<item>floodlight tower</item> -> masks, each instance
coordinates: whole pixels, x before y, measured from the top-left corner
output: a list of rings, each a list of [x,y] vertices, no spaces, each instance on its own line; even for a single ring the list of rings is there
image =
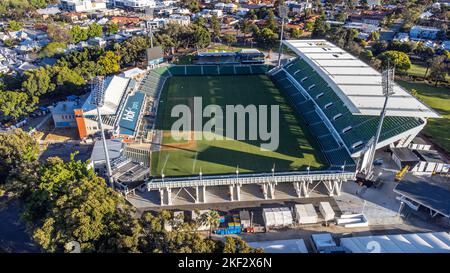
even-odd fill
[[[153,48],[153,32],[152,27],[153,26],[149,25],[149,20],[153,19],[153,15],[154,9],[149,7],[145,8],[146,23],[146,27],[149,32],[149,35],[151,44],[151,48]]]
[[[96,105],[99,126],[101,134],[102,141],[105,154],[105,158],[107,170],[108,181],[110,185],[113,189],[115,188],[110,162],[109,154],[104,132],[102,118],[101,119],[100,107],[102,107],[104,103],[104,93],[105,89],[104,82],[104,78],[99,76],[98,76],[93,79],[91,84],[92,96],[92,104]]]
[[[388,101],[389,96],[395,93],[394,92],[393,88],[395,68],[390,68],[388,63],[388,68],[382,72],[382,91],[385,98],[383,107],[380,116],[378,127],[374,138],[372,142],[372,145],[368,152],[369,152],[369,156],[367,164],[366,175],[366,179],[370,179],[372,175],[373,169],[373,163],[375,155],[376,150],[376,146],[379,141],[384,119],[386,114],[386,109]]]
[[[287,9],[286,5],[283,0],[283,2],[279,4],[279,15],[282,19],[282,22],[280,36],[280,41],[278,59],[278,67],[282,66],[281,65],[282,46],[283,37],[284,31],[284,24],[285,18],[287,15]]]

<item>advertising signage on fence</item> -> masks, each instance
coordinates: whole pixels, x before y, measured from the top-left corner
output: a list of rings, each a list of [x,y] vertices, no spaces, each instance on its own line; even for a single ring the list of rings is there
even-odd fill
[[[145,95],[142,93],[138,92],[133,95],[128,97],[126,104],[121,114],[119,124],[120,130],[120,134],[131,135],[129,136],[134,136],[138,122],[139,116],[143,103]]]

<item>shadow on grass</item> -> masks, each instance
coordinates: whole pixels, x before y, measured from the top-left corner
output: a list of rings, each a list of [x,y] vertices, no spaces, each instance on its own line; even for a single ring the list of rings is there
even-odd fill
[[[291,165],[293,161],[276,158],[267,156],[243,152],[229,149],[211,146],[199,153],[197,159],[200,160],[231,167],[235,167],[239,165],[239,168],[249,170],[253,172],[265,172],[270,173],[275,163],[276,171],[286,171],[300,169],[305,169],[306,165],[296,168],[292,168]]]

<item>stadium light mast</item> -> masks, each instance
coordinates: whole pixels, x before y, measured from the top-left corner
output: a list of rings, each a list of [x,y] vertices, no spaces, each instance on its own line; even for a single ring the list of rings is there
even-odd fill
[[[279,15],[282,19],[282,22],[280,36],[280,41],[278,59],[278,67],[282,66],[281,65],[282,46],[283,37],[284,31],[284,24],[285,18],[287,14],[287,8],[284,2],[283,0],[283,2],[279,4]]]
[[[383,124],[384,119],[386,114],[386,110],[389,97],[394,93],[393,87],[394,79],[395,67],[391,68],[388,63],[387,69],[382,72],[382,91],[385,98],[383,107],[381,112],[378,127],[375,136],[373,140],[372,146],[369,151],[369,157],[366,173],[366,179],[370,179],[372,175],[374,158],[375,158],[376,146],[379,141]]]
[[[114,181],[112,175],[112,170],[111,168],[109,154],[107,145],[104,132],[102,118],[101,119],[100,107],[102,107],[104,103],[104,93],[105,89],[104,84],[104,78],[99,76],[98,76],[93,79],[91,86],[91,90],[93,91],[92,102],[96,107],[97,111],[99,127],[100,129],[103,146],[105,154],[105,158],[107,170],[108,181],[110,185],[113,189],[115,188]]]
[[[151,48],[153,48],[153,31],[152,26],[148,23],[150,22],[148,21],[153,19],[153,15],[154,9],[149,7],[146,7],[145,10],[145,15],[147,20],[146,23],[147,30],[149,30],[150,41],[151,43]]]

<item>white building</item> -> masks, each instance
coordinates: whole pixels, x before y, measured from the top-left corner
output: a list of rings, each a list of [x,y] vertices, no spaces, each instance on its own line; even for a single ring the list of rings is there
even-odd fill
[[[190,24],[190,17],[188,16],[184,16],[176,14],[172,14],[174,15],[170,15],[166,22],[169,23],[176,23],[181,25],[186,26]]]
[[[116,0],[113,6],[124,7],[133,9],[137,9],[152,8],[156,7],[156,2],[153,0]]]
[[[286,2],[286,4],[291,12],[299,13],[303,12],[307,9],[312,9],[312,2],[311,4],[308,0],[304,2],[302,2],[290,1]]]
[[[341,245],[353,253],[450,253],[450,235],[445,232],[434,232],[432,233],[420,233],[391,235],[367,236],[344,238],[340,239]]]
[[[86,12],[93,11],[101,9],[106,9],[106,1],[104,0],[61,0],[60,3],[61,9],[72,12]]]
[[[55,128],[76,128],[77,124],[75,118],[74,110],[80,107],[81,105],[79,100],[75,101],[65,101],[57,103],[55,106],[49,108],[51,112],[54,123]]]

